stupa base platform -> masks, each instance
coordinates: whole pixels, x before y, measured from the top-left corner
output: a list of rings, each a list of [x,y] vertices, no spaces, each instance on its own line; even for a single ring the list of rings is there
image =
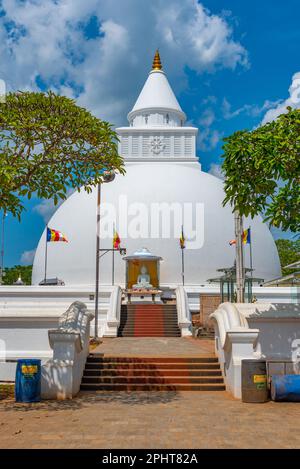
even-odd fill
[[[161,357],[174,356],[189,357],[214,356],[214,339],[202,340],[196,339],[192,337],[120,337],[116,338],[101,338],[102,343],[92,351],[95,354],[103,354],[103,356],[138,356]]]

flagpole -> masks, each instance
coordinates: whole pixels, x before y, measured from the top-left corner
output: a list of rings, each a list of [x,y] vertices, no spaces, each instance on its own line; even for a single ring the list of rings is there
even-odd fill
[[[4,257],[5,239],[5,222],[6,214],[5,210],[3,210],[2,223],[2,235],[1,254],[1,267],[0,280],[0,284],[1,286],[3,282],[4,272]]]
[[[242,217],[236,209],[234,214],[235,224],[235,228],[236,250],[236,277],[237,299],[237,303],[244,303],[244,279],[245,277],[243,251],[243,244],[242,240],[243,230],[243,224]]]
[[[100,215],[101,193],[101,183],[98,183],[97,188],[97,207],[96,230],[96,268],[95,303],[95,310],[94,333],[94,338],[97,339],[98,337],[98,322],[99,300],[99,272],[100,250]]]
[[[44,285],[46,285],[47,273],[47,253],[48,241],[47,237],[48,239],[48,223],[46,226],[46,236],[45,253],[45,264],[44,281]]]
[[[249,249],[250,257],[250,264],[251,274],[251,278],[253,278],[253,265],[252,248],[252,233],[251,228],[249,225],[250,239],[250,244],[249,242],[250,250]]]
[[[114,276],[115,264],[115,258],[114,256],[115,252],[114,241],[113,239],[113,243],[112,258],[112,285],[114,285],[114,280],[115,274]],[[113,236],[114,236],[115,231],[115,227],[114,225]]]
[[[182,283],[184,287],[185,284],[185,279],[184,264],[184,248],[181,248],[182,254]]]
[[[250,239],[249,248],[250,260],[251,278],[251,300],[252,302],[252,297],[253,279],[253,265],[252,248],[252,233],[250,225],[249,227]],[[250,301],[250,298],[249,299]]]

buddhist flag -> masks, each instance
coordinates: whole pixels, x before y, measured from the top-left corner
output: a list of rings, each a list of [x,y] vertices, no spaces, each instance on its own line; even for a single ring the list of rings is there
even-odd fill
[[[181,249],[184,249],[185,247],[185,239],[183,230],[183,226],[182,229],[180,239],[180,245]]]
[[[113,243],[113,248],[115,249],[119,249],[120,247],[121,241],[119,236],[118,233],[114,227]]]
[[[231,246],[236,244],[236,240],[234,239],[233,239],[229,241],[229,245]]]
[[[65,235],[59,231],[47,227],[47,242],[60,242],[58,241],[64,242],[68,242],[68,241]]]
[[[243,244],[251,244],[251,233],[250,226],[249,228],[243,231],[242,240]]]

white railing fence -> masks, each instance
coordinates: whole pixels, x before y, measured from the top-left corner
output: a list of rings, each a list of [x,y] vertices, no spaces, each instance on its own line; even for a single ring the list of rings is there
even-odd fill
[[[215,337],[215,347],[220,363],[227,389],[237,398],[241,398],[241,367],[243,359],[286,360],[292,360],[293,346],[300,337],[300,306],[292,303],[254,303],[250,304],[244,303],[239,304],[223,303],[209,317],[214,321]]]
[[[102,336],[109,337],[117,337],[118,328],[120,324],[120,317],[122,297],[122,290],[120,286],[114,286],[111,293],[109,305],[107,313],[107,318],[104,331]]]
[[[191,327],[192,329],[191,313],[189,307],[188,297],[186,292],[183,286],[178,286],[175,291],[176,296],[176,300],[178,320],[178,325],[181,331],[181,336],[192,336]]]
[[[86,360],[89,353],[90,325],[91,321],[94,317],[94,313],[89,311],[84,303],[77,301],[76,300],[60,318],[58,328],[49,330],[49,341],[50,345],[53,350],[53,358],[42,365],[42,399],[69,399],[75,396],[79,391]]]

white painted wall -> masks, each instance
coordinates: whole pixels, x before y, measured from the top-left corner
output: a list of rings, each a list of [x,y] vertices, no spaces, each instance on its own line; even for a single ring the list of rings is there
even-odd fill
[[[129,208],[147,212],[147,219],[151,228],[151,203],[178,204],[182,211],[184,204],[190,204],[193,216],[193,227],[189,228],[185,225],[185,235],[188,239],[190,229],[196,230],[199,241],[199,248],[185,250],[185,276],[186,284],[196,287],[206,283],[208,278],[216,277],[218,268],[233,265],[235,253],[234,247],[229,246],[229,240],[234,237],[234,226],[232,213],[229,207],[221,207],[224,196],[222,181],[201,171],[199,165],[190,163],[145,163],[127,164],[126,176],[117,175],[113,182],[102,185],[103,216],[105,216],[106,204],[110,204],[115,210],[117,227],[123,246],[127,248],[127,253],[130,254],[145,246],[154,254],[162,257],[161,270],[161,285],[176,286],[181,284],[181,251],[179,245],[180,229],[174,234],[172,223],[171,238],[152,237],[150,231],[136,235],[130,231],[138,215],[130,212]],[[60,206],[49,222],[49,226],[64,232],[69,239],[69,243],[48,243],[48,277],[58,277],[65,281],[66,286],[91,285],[95,282],[96,198],[96,190],[89,194],[83,191],[74,193]],[[266,280],[280,276],[281,272],[276,246],[267,225],[263,223],[259,216],[254,219],[245,221],[245,226],[252,225],[253,259],[255,275]],[[39,242],[34,261],[32,281],[37,284],[44,278],[45,231]],[[111,286],[112,270],[111,254],[106,254],[100,261],[100,285]],[[125,263],[118,253],[115,257],[115,284],[123,285],[125,281]],[[102,223],[101,248],[112,247],[113,226],[110,231],[107,226]],[[106,238],[105,230],[110,234]],[[196,216],[199,222],[196,227]]]
[[[56,311],[36,314],[30,313],[25,311],[21,312],[21,307],[18,313],[8,313],[5,315],[1,314],[0,319],[0,340],[1,344],[0,365],[0,381],[15,381],[16,363],[17,359],[26,358],[34,358],[41,359],[43,363],[52,356],[52,351],[49,345],[48,334],[48,330],[58,326],[59,317],[63,311],[59,312]]]
[[[49,341],[50,345],[53,350],[53,358],[42,365],[41,388],[41,394],[43,399],[72,399],[79,391],[82,378],[87,357],[89,353],[90,325],[91,320],[95,315],[88,311],[86,306],[83,302],[76,301],[70,305],[68,309],[60,318],[58,327],[49,331]]]
[[[214,321],[216,353],[218,355],[227,389],[237,398],[241,398],[241,367],[243,359],[264,359],[269,360],[276,359],[294,361],[295,348],[300,346],[300,304],[287,303],[267,304],[269,303],[242,304],[222,303],[210,317]]]

